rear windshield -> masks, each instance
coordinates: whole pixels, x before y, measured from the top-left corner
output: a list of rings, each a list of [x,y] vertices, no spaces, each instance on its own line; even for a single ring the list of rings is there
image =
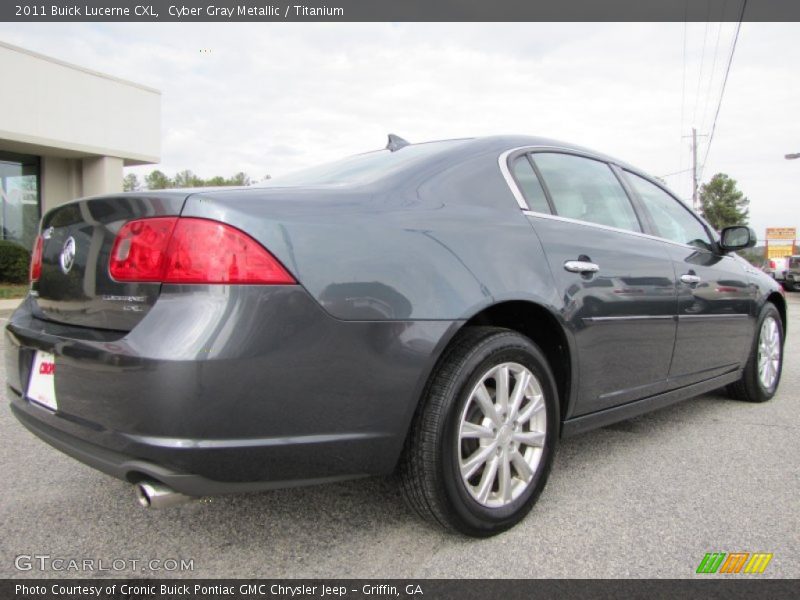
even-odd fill
[[[468,140],[448,140],[410,145],[393,152],[386,149],[353,156],[337,161],[295,172],[259,183],[257,187],[320,186],[327,185],[338,185],[369,182],[439,153],[457,147]]]
[[[789,260],[789,268],[800,268],[800,257],[791,257]]]

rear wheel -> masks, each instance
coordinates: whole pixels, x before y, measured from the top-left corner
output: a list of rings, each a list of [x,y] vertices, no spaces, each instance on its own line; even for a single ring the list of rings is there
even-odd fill
[[[763,308],[759,317],[756,333],[751,353],[740,380],[730,385],[728,389],[731,396],[736,399],[753,402],[763,402],[772,398],[776,393],[782,371],[783,349],[783,326],[780,314],[774,304],[768,302]]]
[[[533,341],[513,331],[489,327],[470,327],[460,334],[451,346],[433,376],[412,427],[400,467],[401,484],[408,503],[422,516],[465,534],[482,537],[497,534],[516,524],[531,508],[545,484],[555,450],[559,413],[555,382],[546,359]]]

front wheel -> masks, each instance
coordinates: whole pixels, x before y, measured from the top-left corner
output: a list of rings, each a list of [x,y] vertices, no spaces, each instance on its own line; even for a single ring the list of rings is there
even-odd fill
[[[772,398],[777,390],[782,370],[784,332],[781,316],[774,304],[768,302],[762,309],[757,324],[756,334],[748,361],[745,366],[740,380],[730,385],[728,389],[731,396],[736,399],[752,402],[764,402]]]
[[[414,421],[400,467],[401,484],[408,503],[422,516],[468,535],[482,537],[497,534],[513,526],[527,514],[545,485],[555,450],[558,432],[559,408],[556,387],[547,359],[531,340],[513,331],[490,327],[470,327],[461,333],[448,350],[433,376]]]

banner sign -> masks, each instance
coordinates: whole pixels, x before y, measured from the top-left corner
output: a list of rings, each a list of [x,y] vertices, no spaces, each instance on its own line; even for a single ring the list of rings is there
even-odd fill
[[[794,254],[794,244],[790,243],[772,244],[772,243],[767,246],[766,258],[768,259],[785,258]]]
[[[766,228],[766,240],[770,241],[775,240],[789,240],[794,241],[796,238],[796,228],[792,227],[778,227],[774,228]]]

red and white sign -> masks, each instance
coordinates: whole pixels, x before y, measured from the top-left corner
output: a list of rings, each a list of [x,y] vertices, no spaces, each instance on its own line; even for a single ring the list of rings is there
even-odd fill
[[[54,355],[46,352],[37,351],[35,356],[28,386],[27,397],[31,400],[40,404],[54,411],[58,409],[56,399],[54,381],[56,368]]]

